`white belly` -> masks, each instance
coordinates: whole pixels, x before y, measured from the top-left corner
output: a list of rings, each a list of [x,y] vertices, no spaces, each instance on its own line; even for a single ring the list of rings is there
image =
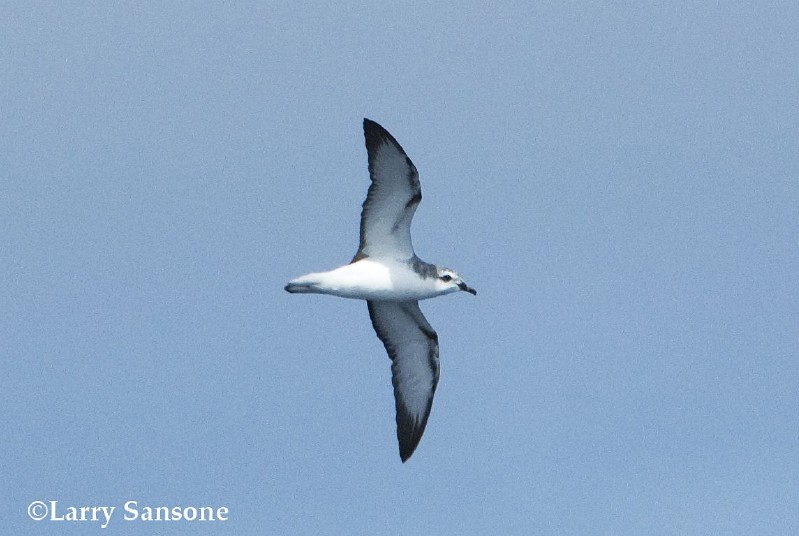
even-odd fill
[[[390,261],[380,262],[367,258],[328,272],[314,273],[293,280],[290,284],[307,286],[298,292],[324,293],[347,298],[382,301],[404,301],[425,299],[440,295],[441,291],[436,289],[435,278],[423,278],[410,269],[407,264]]]

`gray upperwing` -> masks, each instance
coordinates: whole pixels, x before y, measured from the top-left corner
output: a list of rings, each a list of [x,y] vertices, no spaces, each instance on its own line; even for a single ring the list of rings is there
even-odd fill
[[[363,124],[371,184],[364,202],[361,216],[359,249],[354,260],[372,256],[387,256],[399,259],[411,259],[414,255],[410,232],[411,221],[422,196],[417,170],[395,138],[377,123],[365,118]]]
[[[425,318],[416,301],[397,302],[377,301],[367,301],[368,309],[373,326],[392,361],[392,381],[394,388],[396,411],[397,434],[401,459],[404,463],[414,452],[424,432],[432,406],[432,402],[439,377],[439,351],[437,335]]]

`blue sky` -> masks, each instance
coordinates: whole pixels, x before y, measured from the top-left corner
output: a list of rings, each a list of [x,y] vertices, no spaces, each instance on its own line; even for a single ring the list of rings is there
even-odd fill
[[[799,66],[799,11],[793,3],[476,3],[436,7],[427,3],[357,4],[275,2],[227,5],[26,2],[4,5],[0,35],[0,223],[2,227],[0,353],[2,532],[25,535],[98,533],[98,524],[30,520],[25,509],[34,500],[57,500],[61,506],[117,506],[110,528],[116,534],[652,534],[657,535],[786,534],[799,532],[799,330]],[[291,296],[282,290],[288,278],[346,263],[357,249],[359,209],[369,183],[360,121],[365,115],[381,123],[398,139],[419,169],[424,195],[412,229],[420,258],[459,269],[480,294],[449,296],[421,304],[441,340],[441,379],[426,434],[408,464],[398,461],[389,360],[370,325],[364,303],[321,296]],[[143,505],[227,506],[231,513],[225,523],[142,523],[120,519],[127,499]]]

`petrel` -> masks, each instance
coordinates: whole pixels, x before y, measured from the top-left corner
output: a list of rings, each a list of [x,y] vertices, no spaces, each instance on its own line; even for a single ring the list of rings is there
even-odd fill
[[[417,169],[395,138],[378,123],[365,118],[363,124],[371,184],[362,207],[359,249],[350,263],[330,271],[307,274],[290,281],[284,289],[291,293],[314,293],[366,300],[373,328],[390,356],[396,408],[397,435],[401,460],[405,463],[416,449],[426,427],[439,377],[439,347],[437,334],[419,308],[418,301],[458,291],[477,294],[456,271],[424,262],[416,256],[412,245],[410,229],[413,216],[422,198]]]

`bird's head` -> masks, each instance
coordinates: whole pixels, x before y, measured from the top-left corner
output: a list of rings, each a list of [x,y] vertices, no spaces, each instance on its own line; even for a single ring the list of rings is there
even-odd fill
[[[436,287],[443,293],[447,293],[459,291],[465,291],[475,295],[477,294],[476,290],[468,286],[463,280],[460,274],[451,269],[441,267],[437,267],[436,272]]]

